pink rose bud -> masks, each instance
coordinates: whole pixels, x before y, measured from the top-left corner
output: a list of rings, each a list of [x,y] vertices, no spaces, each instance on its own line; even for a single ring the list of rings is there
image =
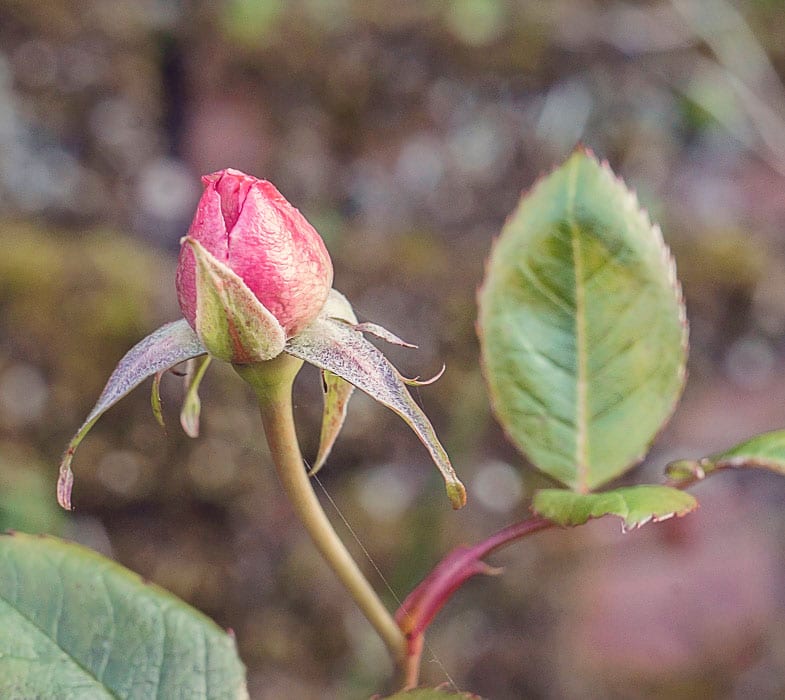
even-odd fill
[[[227,168],[202,178],[205,189],[180,253],[176,282],[179,304],[184,316],[210,352],[219,358],[240,363],[269,359],[273,351],[255,347],[266,340],[256,337],[266,327],[276,334],[291,338],[313,321],[323,307],[332,284],[333,270],[329,255],[320,236],[296,208],[291,205],[271,183]],[[280,352],[282,345],[280,338],[271,338],[269,345]]]

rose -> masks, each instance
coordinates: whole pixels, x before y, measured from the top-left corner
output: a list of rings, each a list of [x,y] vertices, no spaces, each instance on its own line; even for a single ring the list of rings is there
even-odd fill
[[[320,236],[296,208],[289,203],[270,182],[252,177],[232,168],[202,177],[205,188],[187,236],[183,240],[176,277],[178,300],[184,316],[210,352],[217,357],[240,364],[268,359],[281,351],[285,340],[294,336],[314,320],[324,305],[332,284],[333,270],[329,255]],[[271,341],[260,350],[258,346],[264,340]]]
[[[391,343],[413,347],[375,323],[359,323],[349,301],[331,287],[333,272],[329,255],[318,233],[272,184],[229,168],[203,177],[205,189],[187,235],[182,240],[176,279],[177,296],[184,318],[164,325],[131,348],[116,367],[94,407],[70,442],[60,466],[58,501],[70,510],[73,475],[70,466],[75,450],[101,415],[146,378],[153,376],[153,408],[161,423],[159,384],[163,374],[184,361],[207,356],[191,377],[180,420],[189,435],[197,436],[200,406],[197,390],[211,357],[233,363],[237,372],[257,390],[262,404],[269,400],[267,393],[292,381],[303,360],[321,369],[325,394],[323,422],[315,470],[324,462],[344,422],[348,400],[356,386],[401,416],[423,442],[444,478],[450,499],[455,508],[464,506],[466,494],[428,418],[409,393],[407,386],[431,383],[403,377],[378,348],[363,337],[366,332]]]

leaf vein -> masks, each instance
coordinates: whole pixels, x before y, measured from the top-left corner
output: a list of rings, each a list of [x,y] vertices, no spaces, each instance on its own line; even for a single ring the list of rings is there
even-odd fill
[[[575,204],[578,169],[578,161],[573,161],[573,166],[569,174],[567,201],[567,220],[571,236],[575,290],[575,325],[577,372],[576,377],[576,421],[575,452],[577,483],[579,489],[584,492],[588,487],[589,466],[587,461],[588,449],[587,420],[587,364],[585,290],[583,276],[584,275],[580,232],[575,215]]]
[[[58,641],[53,639],[35,620],[27,615],[17,607],[12,600],[3,595],[2,589],[0,587],[0,599],[4,602],[17,614],[25,620],[45,638],[48,640],[68,658],[78,668],[88,677],[91,678],[102,687],[110,697],[117,700],[121,700],[120,696],[118,695],[104,683],[86,666],[75,656],[60,645]],[[12,564],[12,568],[16,573],[16,567]]]
[[[531,266],[527,258],[522,258],[517,265],[518,269],[530,284],[548,300],[568,315],[572,315],[574,310],[568,301],[560,297],[552,288],[545,284],[543,275],[537,273]]]

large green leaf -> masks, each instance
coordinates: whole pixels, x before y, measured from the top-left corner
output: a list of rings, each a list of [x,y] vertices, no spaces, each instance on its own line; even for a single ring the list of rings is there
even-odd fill
[[[0,697],[51,700],[88,700],[108,698],[227,699],[247,698],[243,666],[237,655],[234,639],[207,618],[158,587],[143,581],[139,576],[85,548],[52,538],[15,533],[0,535]]]
[[[587,151],[576,151],[564,165],[542,180],[522,201],[505,226],[493,250],[480,296],[479,326],[485,372],[495,412],[511,439],[539,469],[578,492],[590,491],[623,473],[645,455],[647,448],[670,415],[684,383],[687,337],[684,307],[674,265],[658,227],[652,225],[633,194]]]
[[[672,481],[684,484],[700,480],[715,471],[731,468],[761,468],[785,475],[785,429],[758,435],[727,450],[698,460],[678,460],[669,464],[666,471]]]
[[[692,495],[671,487],[659,485],[642,485],[630,487],[624,487],[605,492],[589,494],[581,494],[561,489],[546,489],[538,491],[535,495],[532,508],[537,514],[562,526],[575,526],[583,524],[591,518],[598,518],[607,515],[614,515],[622,518],[624,530],[639,527],[649,522],[656,522],[675,516],[682,516],[694,510],[698,504]]]

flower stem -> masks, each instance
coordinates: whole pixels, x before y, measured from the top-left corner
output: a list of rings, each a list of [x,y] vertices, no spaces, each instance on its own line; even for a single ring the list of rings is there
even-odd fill
[[[293,417],[291,392],[293,380],[302,365],[302,361],[283,353],[273,360],[253,365],[235,365],[235,369],[253,388],[258,398],[264,430],[280,482],[299,518],[319,551],[350,594],[357,605],[385,643],[399,670],[406,656],[406,641],[400,628],[368,582],[334,530],[311,486],[297,440]]]

